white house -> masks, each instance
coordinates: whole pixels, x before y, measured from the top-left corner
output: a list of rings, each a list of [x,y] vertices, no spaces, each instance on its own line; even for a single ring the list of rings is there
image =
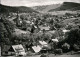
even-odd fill
[[[21,44],[19,45],[12,45],[12,47],[14,51],[16,54],[17,55],[26,55],[25,50]]]
[[[39,41],[39,43],[43,46],[47,46],[47,43],[44,41]]]
[[[47,42],[43,41],[39,41],[40,45],[41,49],[42,47],[41,52],[43,53],[48,52],[51,48],[51,47]]]
[[[67,29],[63,30],[62,30],[64,34],[67,32],[71,31],[69,30],[65,30]]]
[[[47,42],[43,41],[39,41],[41,47],[44,48],[49,48],[49,46]]]
[[[53,31],[49,31],[49,33],[54,34],[55,34],[56,31],[54,29]]]
[[[50,29],[49,25],[48,27],[40,26],[38,27],[42,30],[44,30],[49,31]]]
[[[53,42],[59,42],[58,39],[52,39]]]
[[[24,31],[19,29],[15,29],[15,32],[12,34],[16,35],[27,34],[30,32],[28,31]]]
[[[36,54],[37,53],[40,52],[42,48],[38,45],[36,46],[32,46],[32,48]]]

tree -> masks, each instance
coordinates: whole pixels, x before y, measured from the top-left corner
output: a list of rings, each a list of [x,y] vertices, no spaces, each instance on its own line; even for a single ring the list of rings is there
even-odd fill
[[[12,34],[14,31],[14,26],[9,20],[2,18],[0,20],[0,40],[1,38],[0,42],[2,42],[6,44],[9,44],[10,42],[11,36],[12,38]],[[7,39],[7,40],[6,41],[6,39]]]
[[[76,44],[79,48],[80,44],[80,29],[79,28],[75,28],[74,30],[74,28],[70,30],[70,33],[69,31],[65,37],[66,38],[58,43],[58,47],[60,47],[61,49],[61,47],[65,42],[69,44],[70,46],[70,50],[73,50],[74,48],[74,44]]]
[[[68,52],[70,49],[70,45],[68,43],[64,43],[62,46],[63,52]]]
[[[7,41],[4,39],[8,37],[8,35],[7,30],[5,28],[3,23],[1,21],[0,24],[0,43],[3,42]]]
[[[72,45],[76,43],[77,44],[79,44],[80,42],[80,29],[76,28],[78,29],[73,29],[68,33],[67,42]]]
[[[55,27],[57,28],[61,28],[62,25],[58,23],[55,23]]]

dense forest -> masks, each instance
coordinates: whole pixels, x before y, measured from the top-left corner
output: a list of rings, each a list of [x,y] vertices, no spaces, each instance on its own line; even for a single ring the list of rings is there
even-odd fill
[[[0,21],[0,40],[1,38],[0,43],[3,44],[10,44],[10,39],[11,41],[12,34],[14,31],[14,25],[8,20],[4,18],[1,18]]]

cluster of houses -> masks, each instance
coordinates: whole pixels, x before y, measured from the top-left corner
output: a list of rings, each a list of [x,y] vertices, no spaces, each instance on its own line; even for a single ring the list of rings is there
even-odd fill
[[[37,54],[44,53],[52,51],[54,52],[54,51],[56,48],[57,43],[59,42],[58,38],[53,39],[55,38],[51,39],[52,45],[51,45],[47,42],[43,40],[42,42],[42,40],[37,43],[37,45],[33,45],[29,47],[27,47],[25,48],[23,44],[13,45],[11,45],[7,46],[9,45],[4,45],[2,49],[1,54],[4,56],[14,56],[12,55],[16,56],[14,55],[18,56],[22,56],[26,55],[24,56],[28,55],[29,50],[31,53],[29,54]],[[16,28],[17,32],[19,30],[20,33],[24,33],[23,34],[27,32],[21,30],[21,32],[20,31],[18,28],[17,30]],[[63,30],[64,34],[67,32],[69,32],[69,30]],[[54,31],[48,31],[53,34],[54,33],[56,32]],[[60,50],[61,52],[63,51],[61,50]],[[27,51],[25,50],[28,49]],[[53,49],[54,49],[54,50],[50,50]]]
[[[26,55],[25,50],[21,44],[19,45],[15,45],[9,46],[5,45],[2,49],[1,53],[2,52],[1,56],[2,55],[3,56],[16,55],[25,55],[25,53]]]
[[[41,14],[40,16],[38,15],[35,17],[34,15],[36,14],[30,15],[29,14],[27,18],[20,19],[22,18],[18,15],[20,14],[17,14],[17,18],[13,19],[13,23],[15,24],[17,28],[15,28],[15,30],[13,34],[17,35],[26,34],[24,35],[34,33],[38,34],[43,33],[48,33],[52,35],[56,33],[57,35],[58,33],[55,32],[58,30],[55,26],[54,27],[55,22],[59,22],[62,21],[62,17],[61,19],[57,19],[61,17],[47,17],[46,15],[46,21],[44,17],[43,18]],[[19,45],[14,45],[8,46],[6,45],[3,47],[1,53],[2,51],[2,55],[27,55],[28,53],[27,54],[28,50],[27,52],[26,49],[27,48],[29,47],[27,47],[25,48],[23,44],[17,44]],[[55,48],[53,49],[57,48],[52,46],[48,43],[49,42],[42,40],[44,41],[41,40],[37,42],[39,42],[39,44],[35,43],[38,45],[34,45],[29,48],[29,50],[30,51],[34,53],[47,52],[51,50],[51,48]],[[59,35],[55,38],[53,38],[49,39],[55,44],[52,44],[52,45],[56,44],[54,45],[56,46],[59,41]],[[64,35],[63,36],[64,38],[65,33],[70,31],[71,30],[61,29]],[[53,25],[55,30],[51,30],[50,28],[52,28],[49,26]],[[52,23],[53,24],[50,24],[51,20],[53,20]],[[68,18],[64,16],[63,19],[66,18],[64,19]],[[71,17],[71,18],[75,18],[73,17],[75,16]],[[68,44],[65,44],[62,46],[66,45]]]
[[[3,46],[1,53],[2,51],[2,56],[14,56],[12,55],[20,56],[27,55],[28,54],[28,50],[26,53],[26,51],[22,44],[18,44],[20,45],[15,45],[7,46],[9,45],[4,45],[4,48]],[[48,52],[51,48],[49,44],[47,42],[43,41],[39,41],[39,44],[31,47],[29,50],[31,52],[36,54],[42,52]],[[52,41],[58,43],[59,42],[58,39],[52,39]]]

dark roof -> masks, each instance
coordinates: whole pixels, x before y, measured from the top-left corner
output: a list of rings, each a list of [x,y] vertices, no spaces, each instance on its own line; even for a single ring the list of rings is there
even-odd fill
[[[11,46],[5,45],[4,45],[2,49],[3,53],[4,52],[9,50]]]

